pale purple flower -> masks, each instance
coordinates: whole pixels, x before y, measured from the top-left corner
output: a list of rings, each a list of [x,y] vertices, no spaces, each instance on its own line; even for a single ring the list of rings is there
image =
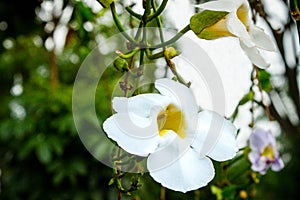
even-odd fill
[[[254,130],[254,131],[250,136],[249,140],[251,151],[248,156],[249,159],[252,164],[251,169],[252,167],[252,170],[260,173],[261,174],[265,174],[270,166],[273,171],[278,171],[282,169],[284,166],[284,164],[281,158],[280,158],[278,150],[276,148],[276,142],[274,137],[271,132],[260,128],[258,128]]]

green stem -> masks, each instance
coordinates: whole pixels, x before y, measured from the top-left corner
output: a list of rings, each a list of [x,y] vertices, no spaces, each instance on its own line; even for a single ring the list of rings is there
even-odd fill
[[[166,62],[169,67],[174,75],[178,81],[188,87],[190,87],[191,83],[192,82],[186,82],[181,75],[177,72],[175,64],[169,59],[168,59],[165,57]]]
[[[142,17],[143,16],[135,12],[131,9],[132,8],[128,6],[124,8],[126,9],[126,11],[131,15],[137,18],[137,19],[141,19]]]
[[[135,36],[135,40],[138,40],[141,34],[143,25],[143,21],[141,20],[137,31]]]
[[[146,0],[146,6],[144,16],[146,16],[146,21],[148,21],[148,17],[151,12],[151,0]]]
[[[150,50],[154,50],[158,48],[164,47],[174,43],[179,39],[187,32],[190,30],[191,30],[189,25],[188,25],[185,27],[180,31],[172,38],[169,40],[165,42],[161,43],[160,44],[149,47]]]
[[[161,14],[164,10],[167,4],[168,0],[163,0],[162,4],[160,6],[155,13],[151,15],[148,19],[148,21],[151,21],[152,20]]]
[[[140,49],[139,47],[135,47],[135,49],[134,49],[128,53],[127,54],[123,54],[121,51],[117,50],[116,52],[120,57],[125,59],[130,58],[136,54]]]
[[[148,59],[152,60],[164,57],[164,50],[155,54],[152,55],[150,50],[148,49],[146,49],[146,55]]]
[[[156,17],[156,22],[158,26],[160,35],[161,42],[164,42],[164,37],[162,29],[162,24],[161,17],[159,16]],[[152,0],[152,6],[155,13],[156,11],[156,4],[155,0]]]
[[[139,30],[138,31],[136,35],[136,37],[139,37],[141,31],[142,30],[142,40],[140,44],[141,44],[140,54],[139,67],[137,72],[137,76],[139,77],[143,74],[144,66],[144,62],[145,46],[147,39],[147,32],[146,28],[147,22],[148,17],[151,12],[151,0],[146,0],[146,4],[144,13],[141,19],[140,25],[139,29],[141,28],[141,30]],[[140,94],[140,89],[139,84],[140,79],[137,79],[136,86],[137,90],[137,94]]]
[[[118,29],[123,36],[129,41],[134,44],[136,44],[136,41],[128,34],[127,33],[122,25],[116,12],[115,6],[114,2],[110,4],[111,12],[115,23]]]
[[[297,1],[299,0],[291,0],[290,3],[291,11],[295,12],[299,12],[298,2]]]

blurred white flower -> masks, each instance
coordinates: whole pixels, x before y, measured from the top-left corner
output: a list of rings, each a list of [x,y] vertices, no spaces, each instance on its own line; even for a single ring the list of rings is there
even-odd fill
[[[204,10],[217,11],[224,11],[229,13],[226,16],[213,25],[204,29],[207,35],[210,33],[214,35],[213,39],[225,36],[231,36],[238,37],[240,42],[241,47],[252,62],[252,63],[261,68],[267,68],[270,64],[266,62],[259,52],[259,49],[270,51],[275,51],[276,47],[273,41],[270,36],[266,34],[263,30],[254,24],[249,15],[250,8],[247,0],[217,0],[198,5],[196,6]]]

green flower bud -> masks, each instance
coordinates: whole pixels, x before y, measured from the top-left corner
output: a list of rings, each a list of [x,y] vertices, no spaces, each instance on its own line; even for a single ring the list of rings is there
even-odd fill
[[[122,58],[119,57],[115,59],[113,63],[114,66],[117,70],[122,72],[130,70],[129,69],[128,64],[126,60]]]
[[[167,57],[165,58],[169,60],[179,55],[180,55],[181,52],[177,51],[175,48],[171,47],[167,47],[164,52],[164,56]]]
[[[98,0],[98,1],[104,8],[108,8],[113,1],[114,3],[114,0]]]
[[[226,23],[226,17],[229,13],[225,11],[217,11],[205,10],[192,16],[190,20],[190,27],[191,29],[199,38],[211,40],[211,39],[215,39],[226,36],[233,36],[228,30]]]

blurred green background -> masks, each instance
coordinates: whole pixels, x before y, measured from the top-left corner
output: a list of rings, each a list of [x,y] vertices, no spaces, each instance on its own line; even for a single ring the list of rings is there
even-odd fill
[[[15,0],[1,0],[0,5],[0,151],[0,199],[16,200],[21,199],[117,199],[117,190],[108,184],[113,175],[112,169],[104,165],[92,157],[82,144],[77,134],[72,117],[72,89],[76,74],[82,62],[91,50],[104,38],[117,33],[109,12],[105,10],[93,11],[91,7],[81,1],[56,0],[52,1],[31,0],[27,1]],[[282,144],[290,159],[283,171],[276,173],[270,172],[262,178],[259,184],[255,186],[257,194],[254,199],[295,199],[299,197],[298,184],[300,177],[299,122],[290,129],[283,128]],[[107,87],[99,92],[96,109],[101,111],[99,118],[100,122],[104,120],[111,114],[110,101],[111,90],[110,83],[115,81],[110,74],[115,73],[120,77],[120,73],[112,69],[102,79],[107,83]],[[159,199],[160,193],[160,187],[146,173],[141,180],[142,188],[131,196],[124,197],[124,199]],[[167,199],[197,199],[201,193],[206,194],[211,188],[204,188],[199,191],[182,194],[167,190]],[[293,98],[288,83],[279,91],[283,94],[286,90],[285,96]],[[65,40],[57,41],[58,37],[54,34],[60,31]],[[202,196],[202,199],[215,199],[214,196]]]

